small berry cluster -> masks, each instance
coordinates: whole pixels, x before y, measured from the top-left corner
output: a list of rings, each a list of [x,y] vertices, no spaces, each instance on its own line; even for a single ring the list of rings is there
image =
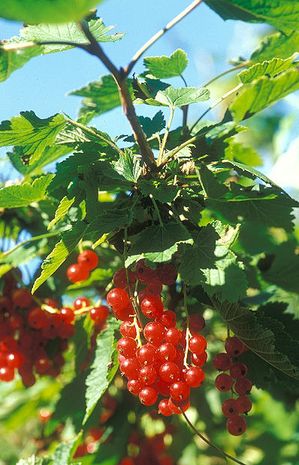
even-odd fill
[[[78,255],[77,262],[69,266],[66,273],[68,278],[70,282],[75,283],[87,280],[89,278],[91,271],[95,269],[98,265],[99,260],[97,255],[94,251],[90,250],[85,250]]]
[[[149,268],[142,259],[137,264],[135,271],[121,269],[114,276],[115,287],[107,294],[107,302],[112,308],[114,315],[122,322],[120,329],[122,337],[117,344],[121,372],[128,379],[127,388],[133,395],[138,396],[141,403],[147,406],[153,406],[157,401],[160,394],[163,398],[159,401],[158,410],[162,415],[167,416],[180,413],[189,407],[190,388],[200,387],[204,379],[204,373],[202,369],[207,357],[205,350],[207,345],[206,340],[202,335],[189,330],[183,331],[176,326],[176,315],[173,311],[164,309],[161,294],[163,284],[170,285],[176,282],[176,270],[172,264],[159,265],[156,269]],[[139,282],[144,289],[137,290],[137,298],[131,296],[130,286],[138,287]],[[142,319],[147,321],[143,328]],[[141,333],[145,341],[141,342]],[[205,325],[203,321],[200,330]],[[189,364],[190,357],[192,365]]]
[[[226,352],[217,354],[213,360],[213,364],[216,369],[222,372],[215,378],[215,385],[218,390],[222,392],[228,392],[230,391],[239,397],[226,399],[222,404],[222,411],[227,420],[226,426],[229,433],[236,436],[243,434],[246,430],[246,423],[245,418],[241,415],[246,414],[252,409],[252,402],[248,396],[252,387],[252,382],[246,377],[247,371],[247,366],[243,363],[238,362],[237,359],[246,349],[245,345],[236,337],[232,337],[228,337],[225,343],[225,348]]]

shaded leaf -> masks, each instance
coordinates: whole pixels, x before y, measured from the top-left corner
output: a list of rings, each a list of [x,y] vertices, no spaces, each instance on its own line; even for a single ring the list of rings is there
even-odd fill
[[[0,189],[0,207],[5,208],[15,208],[20,207],[27,206],[34,202],[37,202],[43,199],[46,193],[48,186],[55,175],[49,174],[37,178],[31,183],[26,183],[4,187]]]
[[[299,283],[298,279],[299,273],[299,256],[297,252],[296,246],[290,242],[285,242],[276,247],[273,252],[274,254],[274,259],[269,270],[263,273],[263,278],[267,281],[276,285],[290,292],[299,293]]]
[[[299,33],[296,29],[293,32],[287,35],[280,33],[276,33],[265,37],[262,42],[260,46],[251,56],[250,60],[256,62],[260,62],[264,60],[270,60],[274,57],[285,59],[297,52],[299,52]]]
[[[155,182],[143,179],[138,183],[138,185],[140,190],[143,195],[146,196],[152,195],[154,199],[162,203],[168,203],[173,201],[177,195],[179,191],[178,187],[173,185],[169,185],[162,181],[157,181]]]
[[[146,57],[144,60],[144,65],[147,69],[147,73],[159,79],[165,79],[173,77],[179,76],[183,73],[186,68],[188,64],[188,60],[187,55],[182,49],[178,49],[169,56],[160,56]]]

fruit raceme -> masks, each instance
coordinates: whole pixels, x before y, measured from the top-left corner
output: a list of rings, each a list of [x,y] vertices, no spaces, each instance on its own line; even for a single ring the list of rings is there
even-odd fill
[[[164,308],[161,294],[163,285],[171,285],[175,283],[177,274],[175,268],[172,264],[162,264],[153,269],[146,265],[145,261],[141,260],[137,263],[135,271],[122,269],[117,271],[114,277],[114,288],[107,293],[107,302],[111,307],[116,318],[122,321],[120,328],[121,337],[117,344],[121,372],[127,379],[127,388],[131,394],[138,397],[142,404],[150,407],[158,403],[158,412],[164,416],[179,414],[190,406],[190,394],[191,388],[197,388],[203,383],[205,376],[202,368],[207,358],[206,351],[207,343],[205,337],[197,332],[205,326],[203,318],[194,317],[190,328],[182,329],[178,327],[175,312]]]

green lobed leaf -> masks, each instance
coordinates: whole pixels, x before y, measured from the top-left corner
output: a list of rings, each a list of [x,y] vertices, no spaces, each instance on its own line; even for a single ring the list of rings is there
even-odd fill
[[[154,134],[159,133],[164,129],[165,125],[165,120],[162,111],[160,111],[155,114],[153,118],[146,117],[140,116],[138,118],[144,132],[148,138],[152,136]]]
[[[118,174],[119,174],[129,181],[135,183],[137,182],[142,172],[141,163],[141,157],[135,154],[129,150],[125,150],[124,156],[120,157],[118,161],[114,163],[114,168]]]
[[[261,157],[257,152],[252,146],[246,146],[241,143],[231,140],[228,146],[225,150],[225,156],[228,160],[232,160],[244,164],[245,167],[247,165],[252,166],[263,166],[263,161]]]
[[[169,203],[173,201],[177,195],[179,191],[178,187],[171,184],[168,184],[162,181],[152,181],[144,179],[141,179],[138,186],[142,194],[146,197],[152,195],[154,199],[162,203]]]
[[[272,77],[276,76],[282,72],[292,67],[293,63],[293,57],[285,59],[278,58],[274,58],[271,60],[267,60],[260,63],[257,63],[244,70],[238,74],[240,80],[243,84],[247,84],[263,76]]]
[[[277,33],[266,36],[263,40],[259,48],[252,53],[250,60],[254,62],[260,62],[266,60],[270,60],[274,57],[285,59],[297,52],[299,52],[299,32],[296,30],[287,35],[282,33]]]
[[[183,224],[174,222],[170,222],[163,225],[154,225],[146,228],[140,233],[136,235],[128,254],[128,258],[126,261],[126,267],[142,258],[148,259],[149,261],[156,262],[162,262],[169,261],[174,253],[178,250],[179,243],[192,243],[193,241],[191,235]]]
[[[42,265],[42,271],[39,277],[35,281],[32,290],[32,294],[56,271],[73,251],[86,231],[88,226],[85,222],[77,222],[72,228],[72,229],[63,233],[60,241],[56,244],[54,248],[44,261]]]
[[[14,38],[8,41],[1,43],[0,41],[0,82],[5,81],[12,73],[18,69],[23,67],[28,61],[42,53],[42,47],[37,46],[23,47],[25,48],[18,47],[19,41],[21,44],[22,40],[19,38]]]
[[[255,313],[246,308],[241,306],[237,303],[233,304],[223,303],[213,299],[213,303],[235,335],[243,341],[249,349],[273,367],[291,377],[299,379],[299,370],[294,367],[287,356],[279,351],[275,346],[275,338],[273,332],[268,328],[261,325]]]
[[[76,446],[77,437],[76,439],[76,437],[74,438],[68,442],[63,442],[58,445],[58,446],[55,450],[52,457],[53,463],[53,465],[70,465],[71,463],[72,456],[74,452],[74,446]]]
[[[27,206],[34,202],[38,202],[44,198],[48,187],[51,181],[55,177],[51,173],[37,178],[31,183],[26,183],[4,187],[0,189],[0,207],[5,208],[15,208],[20,207]]]
[[[114,344],[114,332],[118,325],[118,323],[114,320],[109,322],[107,329],[100,333],[97,338],[97,344],[94,361],[91,367],[91,371],[86,380],[86,410],[83,424],[85,424],[100,399],[108,387],[116,371],[118,366],[111,366],[112,357],[115,349]]]
[[[81,20],[84,16],[88,14],[90,9],[95,7],[99,2],[99,0],[74,0],[70,3],[69,0],[39,0],[38,2],[35,0],[2,0],[0,6],[0,16],[7,19],[20,21],[31,24],[34,23],[65,23],[71,21],[76,21]]]
[[[146,57],[144,60],[144,64],[147,73],[159,79],[165,79],[182,75],[188,64],[188,60],[187,55],[182,49],[178,49],[169,56],[158,56]]]
[[[97,215],[97,218],[90,224],[86,233],[86,238],[94,243],[98,241],[103,235],[113,232],[114,233],[120,229],[128,226],[131,224],[133,216],[132,217],[133,212],[129,205],[126,207],[118,207],[114,203],[112,208],[105,210],[100,210]]]
[[[55,216],[48,225],[48,230],[52,229],[61,219],[64,219],[75,200],[75,197],[68,198],[67,196],[64,196],[61,200],[59,204],[55,213]]]
[[[235,97],[229,108],[235,121],[239,122],[252,116],[258,112],[268,107],[277,101],[283,98],[289,94],[299,89],[299,70],[295,67],[284,72],[273,78],[271,78],[264,76],[244,87]]]
[[[58,134],[65,127],[66,123],[64,116],[60,114],[44,119],[38,118],[33,111],[28,112],[21,112],[20,116],[14,117],[9,121],[3,121],[0,125],[0,147],[7,146],[23,147],[23,154],[30,159],[30,163],[36,162],[42,155],[45,149],[54,143]]]
[[[299,272],[299,256],[297,252],[296,244],[289,241],[278,245],[273,251],[274,259],[269,270],[263,273],[263,278],[267,281],[287,291],[292,292],[299,294],[299,284],[298,280]]]
[[[187,87],[180,88],[176,88],[169,86],[164,90],[157,93],[155,97],[155,102],[163,106],[174,107],[172,108],[184,106],[208,100],[209,98],[209,90],[205,88]]]
[[[295,0],[244,0],[205,0],[205,3],[215,11],[224,19],[234,19],[256,23],[256,22],[267,23],[286,33],[290,33],[298,28],[299,16],[299,3]]]

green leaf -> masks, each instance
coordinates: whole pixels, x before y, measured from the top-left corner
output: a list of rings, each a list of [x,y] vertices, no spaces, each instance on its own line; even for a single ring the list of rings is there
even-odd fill
[[[95,243],[104,235],[112,232],[116,232],[120,229],[126,227],[130,225],[132,221],[132,215],[133,213],[129,206],[127,207],[118,207],[114,203],[111,209],[104,210],[100,210],[97,215],[97,218],[90,224],[86,233],[86,239],[90,240]]]
[[[114,163],[114,167],[117,173],[124,177],[128,181],[135,183],[137,182],[142,172],[141,163],[141,157],[135,154],[129,150],[125,150],[124,156],[120,157],[118,161]]]
[[[245,165],[254,166],[263,166],[263,161],[261,157],[257,152],[252,146],[246,146],[241,143],[235,142],[234,140],[230,140],[228,147],[225,150],[225,157],[229,160],[233,160],[241,163]]]
[[[53,144],[58,134],[65,127],[66,123],[64,116],[60,114],[44,119],[38,118],[33,111],[28,112],[21,112],[20,116],[14,117],[9,121],[3,121],[0,126],[0,147],[7,146],[15,146],[23,148],[23,156],[25,155],[30,158],[30,163],[36,162],[42,155],[45,149]]]
[[[147,69],[147,73],[159,79],[165,79],[182,75],[188,64],[188,60],[187,55],[182,49],[178,49],[169,56],[171,57],[163,56],[158,56],[148,57],[144,59],[144,65]]]
[[[152,136],[154,134],[159,133],[164,129],[165,125],[165,120],[162,111],[160,111],[155,114],[153,118],[146,117],[140,116],[138,118],[144,132],[148,138]]]
[[[110,75],[102,77],[99,81],[95,81],[90,83],[86,86],[71,92],[70,95],[84,97],[82,108],[80,110],[80,116],[86,121],[91,119],[95,116],[98,116],[115,108],[121,105],[121,102],[118,88],[114,78]]]
[[[73,251],[76,247],[83,235],[87,229],[88,225],[82,222],[77,222],[72,228],[72,229],[62,234],[61,240],[56,244],[54,248],[44,261],[42,265],[42,271],[39,277],[35,281],[32,290],[32,294],[56,271]]]
[[[251,61],[256,62],[260,62],[266,60],[270,60],[274,57],[285,59],[297,52],[299,52],[299,32],[296,30],[291,33],[287,35],[280,33],[276,33],[265,37],[262,42],[259,48],[255,50],[250,59]]]
[[[233,101],[229,108],[235,121],[241,121],[250,117],[291,93],[299,89],[299,69],[290,69],[273,78],[270,78],[265,76],[251,83],[247,86],[243,88]]]
[[[179,107],[208,100],[209,98],[209,90],[204,88],[189,87],[177,88],[170,86],[166,89],[158,92],[155,97],[155,101],[159,104],[163,106],[175,107]]]
[[[0,82],[5,81],[13,72],[22,67],[30,60],[36,56],[40,55],[42,52],[42,47],[36,46],[21,48],[17,43],[22,42],[20,38],[14,38],[9,41],[4,42],[0,46]]]
[[[69,197],[65,196],[61,200],[59,204],[55,213],[55,216],[52,220],[48,225],[48,230],[52,229],[54,225],[66,216],[69,210],[73,204],[75,200],[75,197],[67,198]]]
[[[255,313],[237,304],[230,304],[226,303],[220,304],[217,300],[213,300],[213,303],[235,335],[243,341],[249,349],[273,367],[289,376],[299,379],[299,371],[293,366],[288,357],[275,348],[275,338],[273,332],[269,329],[261,325]]]
[[[56,448],[52,457],[53,463],[53,465],[70,465],[70,461],[72,457],[74,451],[74,447],[77,438],[76,437],[67,443],[60,443],[57,448]]]
[[[272,77],[276,76],[282,72],[292,67],[293,63],[293,57],[285,59],[278,58],[274,58],[269,61],[264,61],[260,63],[257,63],[244,70],[238,74],[240,79],[243,84],[247,84],[263,76]]]
[[[26,459],[22,459],[18,461],[16,465],[46,465],[44,459],[40,458],[41,457],[37,457],[33,455],[32,456]]]
[[[0,16],[7,19],[21,21],[27,23],[65,23],[71,21],[76,21],[80,20],[89,13],[89,10],[99,4],[99,0],[73,0],[70,4],[69,0],[40,0],[37,2],[34,0],[2,0],[0,7]]]
[[[114,323],[110,321],[107,329],[99,334],[97,338],[97,344],[94,361],[91,367],[91,371],[86,380],[86,411],[83,424],[85,424],[100,399],[107,389],[117,369],[117,366],[110,366],[112,360],[112,356],[115,349],[114,346],[114,332],[117,326],[117,324],[114,319]]]
[[[141,179],[138,186],[142,194],[146,196],[152,195],[154,199],[162,203],[169,203],[173,201],[177,195],[179,191],[179,187],[169,184],[169,185],[162,181],[153,181]]]
[[[26,183],[4,187],[0,189],[0,208],[15,208],[20,207],[27,206],[34,202],[37,202],[44,199],[47,189],[51,181],[55,177],[51,173],[37,178],[31,183]]]
[[[206,0],[204,1],[224,19],[235,19],[254,23],[259,22],[264,23],[268,23],[278,29],[286,33],[290,33],[298,28],[299,16],[299,3],[293,0],[275,0],[275,2],[266,0]]]
[[[192,243],[193,241],[191,236],[187,229],[181,223],[169,222],[163,226],[155,225],[145,228],[142,232],[136,235],[131,247],[129,250],[128,258],[126,262],[127,267],[141,258],[145,258],[153,262],[162,262],[169,261],[174,253],[178,250],[179,243]]]
[[[289,242],[285,242],[278,246],[273,250],[274,258],[273,262],[269,270],[262,274],[265,280],[290,292],[299,293],[299,284],[298,280],[299,272],[299,256],[297,252],[296,245]]]

